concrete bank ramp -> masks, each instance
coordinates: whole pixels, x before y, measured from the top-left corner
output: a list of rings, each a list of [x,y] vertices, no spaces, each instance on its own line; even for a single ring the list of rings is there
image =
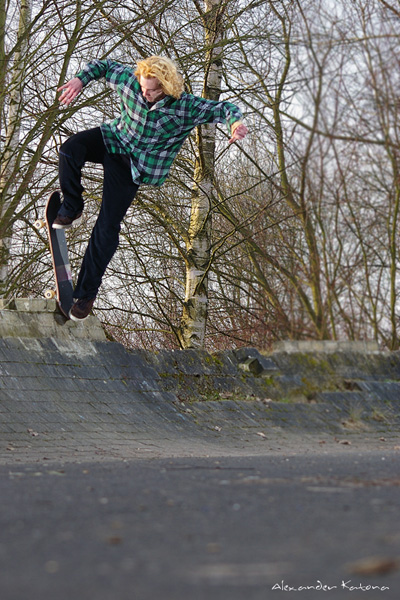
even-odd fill
[[[0,311],[0,462],[52,460],[58,461],[116,459],[163,454],[188,455],[198,453],[220,454],[246,448],[248,452],[265,452],[265,444],[283,443],[293,436],[319,435],[338,440],[350,434],[399,435],[400,354],[379,352],[373,345],[325,343],[283,345],[267,357],[251,347],[212,355],[201,351],[162,351],[154,353],[143,350],[128,351],[120,344],[107,341],[98,321],[93,316],[84,324],[67,323],[53,308],[34,311],[30,302]]]

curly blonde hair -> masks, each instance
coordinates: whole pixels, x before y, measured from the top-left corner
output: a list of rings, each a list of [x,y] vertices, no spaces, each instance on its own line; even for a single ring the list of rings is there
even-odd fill
[[[184,84],[182,76],[180,75],[174,62],[168,58],[160,56],[151,56],[137,63],[137,68],[135,72],[136,77],[142,76],[146,78],[157,78],[160,83],[164,93],[179,99],[184,89]]]

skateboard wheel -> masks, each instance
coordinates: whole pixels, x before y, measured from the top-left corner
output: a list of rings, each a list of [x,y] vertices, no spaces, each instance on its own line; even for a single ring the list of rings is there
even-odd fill
[[[37,229],[43,229],[41,228],[45,227],[45,221],[41,219],[39,219],[34,222],[34,227]]]
[[[49,289],[45,291],[44,296],[47,299],[52,299],[56,297],[56,294],[55,290]]]

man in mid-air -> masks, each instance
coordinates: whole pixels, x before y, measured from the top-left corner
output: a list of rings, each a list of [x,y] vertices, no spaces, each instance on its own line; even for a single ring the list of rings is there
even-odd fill
[[[59,99],[62,104],[69,105],[89,82],[104,77],[108,85],[118,93],[121,101],[121,115],[110,123],[104,123],[99,127],[75,134],[62,144],[59,153],[59,175],[63,201],[59,212],[53,224],[53,228],[68,229],[80,219],[84,206],[82,195],[81,171],[86,162],[103,164],[104,173],[102,202],[100,212],[86,250],[74,292],[74,303],[70,312],[70,318],[77,321],[85,319],[93,307],[105,270],[118,246],[121,223],[140,185],[145,184],[160,186],[166,178],[172,163],[184,141],[196,126],[206,123],[226,123],[230,131],[229,144],[244,138],[248,131],[241,121],[242,115],[238,107],[230,102],[208,100],[184,92],[183,80],[171,59],[159,56],[153,56],[138,62],[136,70],[111,60],[95,60],[89,63],[71,80],[59,88],[62,93]]]

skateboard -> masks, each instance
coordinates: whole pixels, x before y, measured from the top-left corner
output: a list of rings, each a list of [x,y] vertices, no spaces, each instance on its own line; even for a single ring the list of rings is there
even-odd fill
[[[45,219],[36,221],[34,225],[38,230],[46,225],[48,235],[50,250],[53,266],[56,289],[52,289],[46,290],[44,296],[48,299],[56,297],[59,309],[67,319],[69,316],[69,312],[73,302],[73,286],[71,269],[69,261],[67,244],[64,230],[60,229],[53,229],[52,225],[55,218],[61,205],[60,193],[54,190],[49,197],[45,209]]]

